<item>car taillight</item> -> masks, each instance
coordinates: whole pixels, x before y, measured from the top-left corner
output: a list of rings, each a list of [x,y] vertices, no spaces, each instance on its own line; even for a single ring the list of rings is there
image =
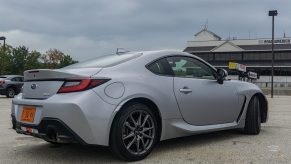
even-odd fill
[[[5,81],[4,80],[0,80],[0,85],[3,84],[5,84]]]
[[[81,91],[87,90],[95,87],[105,83],[106,82],[110,80],[111,79],[68,79],[67,81],[66,79],[62,86],[58,91],[58,93],[78,92]]]

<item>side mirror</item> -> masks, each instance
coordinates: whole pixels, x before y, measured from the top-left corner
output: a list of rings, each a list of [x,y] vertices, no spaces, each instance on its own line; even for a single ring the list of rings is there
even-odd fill
[[[228,76],[228,72],[224,69],[219,68],[218,70],[217,68],[217,73],[219,77],[218,78],[218,82],[219,84],[223,84],[223,82],[226,76],[227,77]]]

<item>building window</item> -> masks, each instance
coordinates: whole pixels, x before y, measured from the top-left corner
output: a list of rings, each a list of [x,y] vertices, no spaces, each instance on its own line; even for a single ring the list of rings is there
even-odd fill
[[[275,60],[291,60],[291,52],[275,52],[275,56],[274,54],[275,57]]]
[[[242,60],[242,54],[240,53],[216,53],[215,55],[215,59],[219,61],[235,61]]]
[[[271,52],[245,52],[244,55],[244,60],[270,60],[272,59],[272,55]]]
[[[204,60],[208,61],[212,61],[213,59],[213,54],[211,53],[202,53],[198,54],[193,54],[203,59]]]

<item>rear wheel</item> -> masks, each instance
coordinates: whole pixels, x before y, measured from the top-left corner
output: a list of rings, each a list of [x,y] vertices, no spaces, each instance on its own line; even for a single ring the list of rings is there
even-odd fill
[[[113,124],[110,139],[110,146],[113,152],[119,157],[126,160],[131,161],[135,161],[143,159],[151,152],[155,145],[158,139],[158,132],[157,121],[153,112],[146,106],[142,104],[138,103],[127,105],[127,106],[120,111],[117,116]]]
[[[248,106],[246,117],[244,131],[247,134],[259,134],[261,129],[261,122],[260,109],[260,105],[259,100],[257,96],[254,96],[250,101],[249,105]]]
[[[14,89],[10,87],[10,88],[7,89],[6,93],[6,97],[9,98],[13,98],[14,97],[16,92],[15,91]]]

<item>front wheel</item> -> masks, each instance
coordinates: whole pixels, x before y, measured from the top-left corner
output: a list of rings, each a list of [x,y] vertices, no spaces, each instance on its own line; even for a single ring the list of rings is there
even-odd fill
[[[127,106],[121,110],[116,117],[113,123],[112,128],[110,139],[110,146],[112,151],[119,157],[126,160],[131,161],[135,161],[143,159],[151,152],[155,145],[158,139],[158,134],[157,121],[155,116],[153,112],[145,105],[139,103],[134,103]]]
[[[251,134],[256,135],[254,134],[259,134],[261,129],[261,120],[260,109],[260,105],[259,100],[257,96],[254,96],[250,101],[249,105],[248,106],[245,122],[244,132],[247,134]]]

